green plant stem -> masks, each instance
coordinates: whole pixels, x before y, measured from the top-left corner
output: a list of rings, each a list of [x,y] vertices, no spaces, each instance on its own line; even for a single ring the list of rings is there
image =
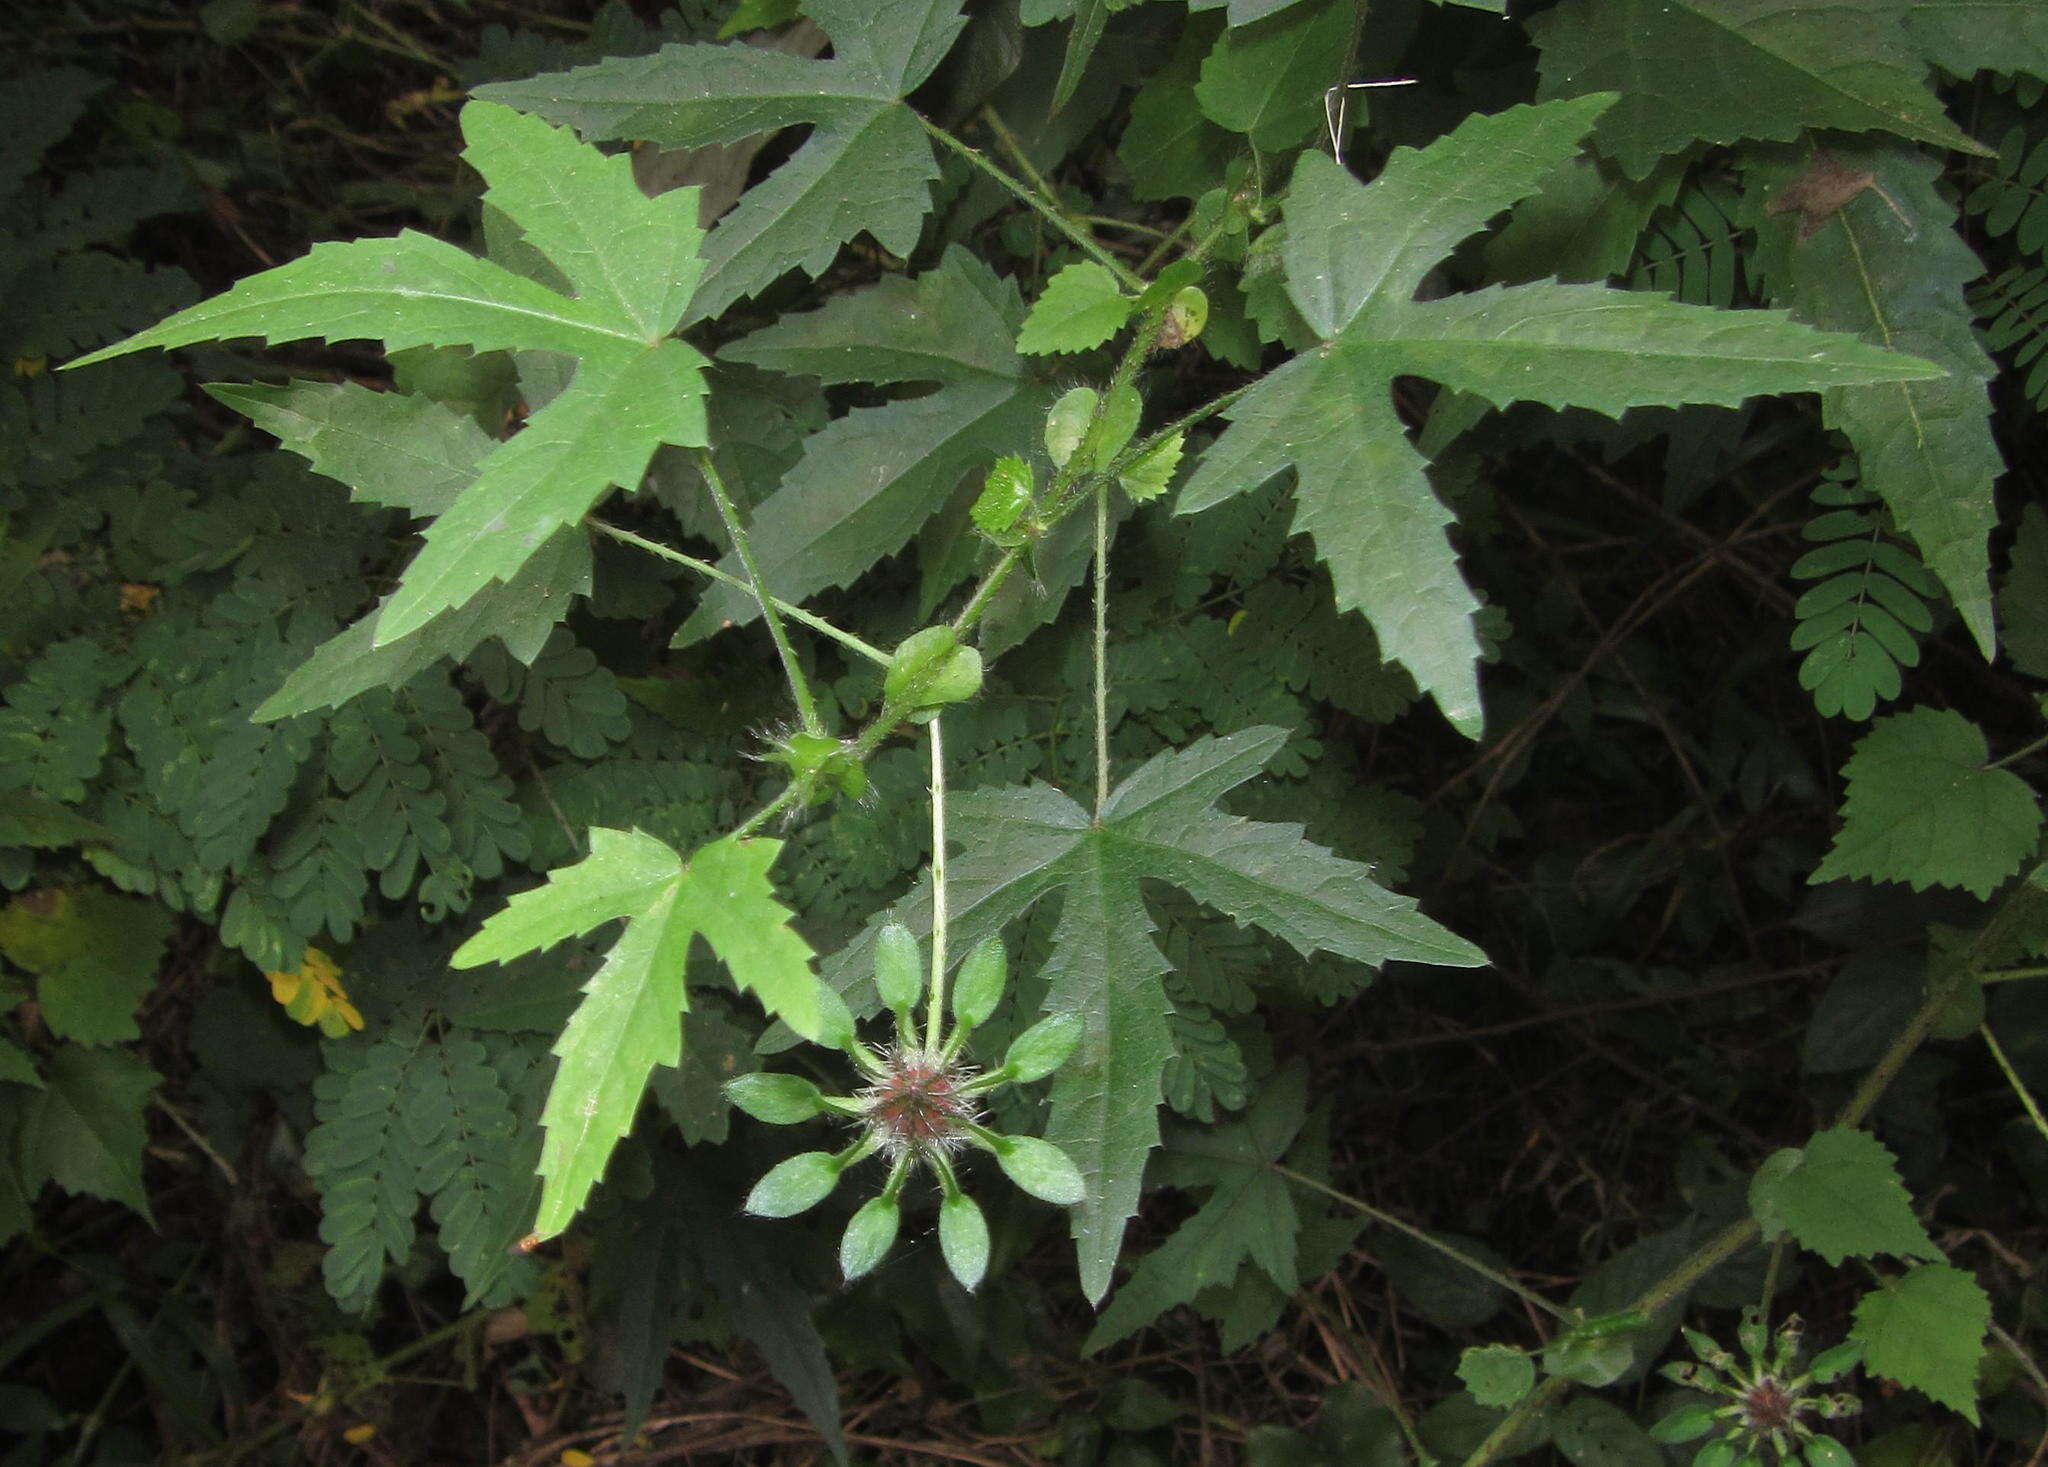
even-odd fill
[[[1111,394],[1119,386],[1129,385],[1146,359],[1157,348],[1168,310],[1163,301],[1144,315],[1113,372],[1109,388],[1098,396],[1095,410],[1080,439],[1086,444],[1095,432]],[[1128,461],[1122,455],[1108,468],[1088,469],[1078,451],[1060,469],[1046,493],[1046,501],[1040,513],[1041,533],[1073,510],[1096,483],[1109,484],[1117,464]],[[995,593],[1022,560],[1024,545],[1008,548],[986,573],[950,626],[963,639],[986,613]],[[897,728],[908,711],[886,703],[848,745],[849,754],[862,762]],[[737,827],[733,839],[750,836],[795,802],[799,793],[792,783]],[[1227,225],[1227,216],[1221,219],[1187,252],[1187,258],[1200,259]],[[612,527],[605,527],[616,539],[655,547]],[[874,659],[886,666],[890,658],[867,649]],[[667,558],[681,559],[676,553],[655,549]],[[1225,405],[1237,395],[1227,394],[1217,402]],[[836,629],[820,628],[844,639]],[[935,128],[935,135],[951,138]]]
[[[1352,1208],[1379,1223],[1400,1232],[1519,1297],[1532,1306],[1566,1323],[1572,1322],[1569,1312],[1499,1271],[1419,1228],[1362,1200],[1278,1162],[1268,1164],[1276,1174]]]
[[[1989,971],[1978,975],[1979,984],[1988,984],[2037,978],[2048,977],[2048,966],[2033,966]]]
[[[1255,381],[1221,394],[1149,435],[1136,440],[1116,456],[1106,473],[1113,476],[1124,471],[1133,463],[1171,438],[1226,410],[1256,386]]]
[[[1107,475],[1097,476],[1094,513],[1093,697],[1096,780],[1094,815],[1099,825],[1109,799],[1110,787],[1110,764],[1108,740],[1106,651],[1107,643],[1108,503],[1109,484]]]
[[[1760,1294],[1760,1304],[1763,1318],[1768,1322],[1777,1287],[1784,1255],[1790,1242],[1790,1234],[1780,1236],[1772,1246]]]
[[[797,801],[800,793],[797,784],[792,782],[732,831],[732,839],[741,840],[750,836]]]
[[[1978,1032],[2008,1083],[2018,1098],[2036,1129],[2044,1138],[2048,1140],[2048,1118],[2044,1118],[2040,1105],[2018,1074],[1987,1024],[1980,1023]]]
[[[2048,746],[2048,735],[2044,735],[2013,752],[1983,766],[1986,771],[1997,770],[2027,757]]]
[[[1113,273],[1123,285],[1135,292],[1143,289],[1144,281],[1106,250],[1053,203],[1041,197],[989,161],[985,155],[913,110],[913,114],[936,142],[964,159],[1042,217],[1086,255]]]
[[[941,718],[934,716],[928,727],[931,759],[932,903],[931,973],[929,986],[925,1048],[936,1053],[941,1049],[947,972],[946,835],[946,790]]]
[[[1906,1063],[1931,1032],[1938,1018],[1974,976],[1967,959],[1932,990],[1905,1029],[1898,1035],[1836,1118],[1836,1126],[1852,1127],[1862,1122]],[[1708,1272],[1755,1240],[1761,1231],[1753,1216],[1731,1223],[1632,1301],[1627,1308],[1653,1314],[1682,1296]],[[1569,1380],[1551,1375],[1515,1406],[1464,1461],[1463,1467],[1480,1467],[1497,1460],[1509,1441],[1570,1385]],[[1994,916],[1971,945],[1978,951],[1990,947],[2004,912]]]
[[[825,730],[809,688],[751,550],[744,528],[708,451],[699,451],[696,460],[750,582],[752,592],[783,665],[805,732],[823,737]]]
[[[1191,230],[1194,222],[1193,210],[1171,231],[1161,237],[1150,252],[1142,259],[1136,269],[1139,276],[1148,276],[1160,259]]]
[[[712,563],[676,550],[594,517],[584,521],[589,527],[621,543],[629,545],[739,590],[753,592],[753,586]],[[840,644],[856,654],[885,668],[890,662],[889,654],[845,630],[795,604],[771,597],[770,601],[778,613],[800,623]]]
[[[1107,483],[1141,455],[1174,434],[1227,407],[1249,390],[1249,386],[1225,394],[1119,453],[1106,468],[1089,472],[1078,451],[1060,468],[1045,493],[1043,509],[1038,511],[1042,534],[1074,508],[1097,477]],[[1164,302],[1144,317],[1112,374],[1108,389],[1098,395],[1096,408],[1080,436],[1081,443],[1088,443],[1115,387],[1129,384],[1158,343],[1167,316]],[[1027,547],[1020,545],[1007,549],[983,577],[951,625],[962,636],[981,619],[994,595],[1019,564]],[[1226,214],[1186,253],[1186,259],[1202,259],[1228,224]]]

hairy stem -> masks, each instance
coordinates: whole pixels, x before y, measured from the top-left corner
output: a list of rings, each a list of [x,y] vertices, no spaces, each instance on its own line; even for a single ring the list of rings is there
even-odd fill
[[[946,812],[946,791],[941,719],[935,716],[928,725],[931,763],[932,913],[931,972],[928,994],[926,1049],[937,1052],[941,1047],[947,971]]]
[[[1099,475],[1096,482],[1094,517],[1094,572],[1093,687],[1096,782],[1094,813],[1097,823],[1101,821],[1110,794],[1110,763],[1108,741],[1106,650],[1107,642],[1108,506],[1109,485],[1107,475]]]
[[[822,737],[825,731],[807,682],[786,635],[773,598],[767,591],[742,524],[708,450],[697,453],[698,464],[751,584],[751,589],[781,660],[805,731]]]
[[[1091,235],[1068,218],[1055,201],[1042,196],[990,162],[984,154],[956,137],[948,130],[913,112],[927,132],[934,140],[966,161],[1039,215],[1091,259],[1112,272],[1122,284],[1135,291],[1142,290],[1144,282],[1098,243]],[[1007,133],[1005,129],[998,132],[999,139]]]
[[[593,517],[585,519],[585,524],[606,536],[740,590],[752,592],[755,588],[742,578],[734,576],[716,565]],[[889,654],[847,631],[795,604],[771,597],[770,601],[777,612],[816,631],[875,664],[886,667],[890,660]]]
[[[2004,1077],[2018,1098],[2036,1130],[2044,1139],[2048,1139],[2048,1117],[2044,1117],[2042,1108],[2017,1072],[1987,1024],[1979,1023],[1978,1032]]]
[[[1568,1311],[1497,1270],[1423,1230],[1362,1200],[1279,1163],[1269,1163],[1275,1173],[1297,1184],[1318,1192],[1419,1242],[1558,1319],[1569,1323],[1571,1316]]]

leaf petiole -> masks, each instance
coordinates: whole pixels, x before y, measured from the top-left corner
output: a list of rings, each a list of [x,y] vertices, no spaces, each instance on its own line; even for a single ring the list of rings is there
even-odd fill
[[[744,579],[732,575],[715,564],[676,550],[595,517],[586,517],[585,524],[619,543],[626,544],[740,590],[751,592],[754,588]],[[851,633],[793,603],[771,597],[770,602],[777,612],[835,641],[861,657],[885,667],[891,662],[889,654]]]
[[[785,632],[773,598],[768,592],[741,522],[708,450],[698,451],[697,463],[748,577],[751,590],[762,613],[763,620],[780,657],[805,731],[822,737],[825,732],[813,696]]]

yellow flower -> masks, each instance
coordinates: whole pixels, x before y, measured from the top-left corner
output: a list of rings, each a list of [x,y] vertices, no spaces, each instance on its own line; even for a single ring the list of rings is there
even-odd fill
[[[266,971],[273,997],[294,1021],[307,1026],[317,1025],[328,1038],[338,1038],[364,1027],[363,1018],[350,1001],[340,981],[340,969],[332,958],[317,948],[307,947],[301,965],[293,971]]]

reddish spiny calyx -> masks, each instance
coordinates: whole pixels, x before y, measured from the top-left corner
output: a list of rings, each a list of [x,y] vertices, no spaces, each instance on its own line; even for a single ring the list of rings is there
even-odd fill
[[[968,1127],[979,1115],[972,1096],[963,1091],[973,1072],[926,1049],[906,1048],[882,1055],[883,1074],[860,1095],[867,1127],[885,1152],[891,1155],[951,1151],[965,1141]]]
[[[1765,1376],[1758,1380],[1742,1397],[1745,1424],[1754,1432],[1761,1435],[1776,1430],[1783,1430],[1790,1426],[1799,1402],[1771,1377]]]

